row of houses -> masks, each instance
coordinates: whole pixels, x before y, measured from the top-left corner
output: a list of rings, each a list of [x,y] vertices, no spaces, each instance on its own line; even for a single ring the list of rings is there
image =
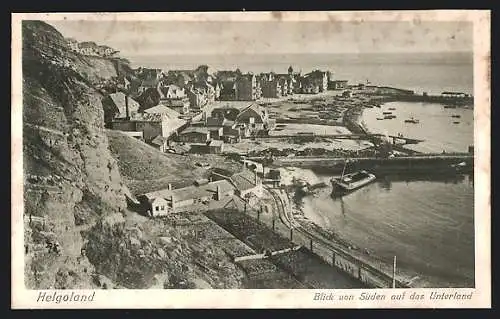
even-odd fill
[[[256,75],[251,73],[243,74],[237,71],[222,71],[217,73],[217,78],[220,84],[221,88],[220,100],[229,100],[252,101],[262,98],[278,98],[289,95],[302,93],[303,94],[315,94],[329,90],[338,90],[347,88],[347,81],[339,80],[335,80],[333,73],[316,70],[303,75],[299,72],[294,72],[293,68],[290,66],[287,74],[280,74],[272,72]]]
[[[222,153],[224,149],[224,143],[237,143],[243,138],[247,138],[273,129],[276,125],[275,120],[270,118],[267,109],[256,103],[251,102],[243,107],[225,106],[215,108],[208,112],[204,112],[201,121],[192,123],[182,118],[182,114],[172,107],[161,102],[157,105],[140,112],[140,104],[123,92],[116,92],[105,97],[102,102],[106,127],[124,132],[128,135],[138,138],[164,152],[170,148],[171,141],[190,144],[192,151],[199,153]]]
[[[202,70],[171,70],[165,73],[160,69],[152,69],[140,68],[136,70],[136,75],[140,80],[137,90],[138,95],[150,92],[160,97],[160,103],[176,109],[180,113],[186,115],[193,112],[196,113],[202,110],[208,105],[218,99],[220,95],[220,85],[214,81],[212,76],[204,74]]]
[[[316,70],[303,75],[299,72],[294,72],[291,66],[286,74],[278,74],[273,72],[257,74],[249,73],[243,73],[238,70],[232,71],[209,71],[209,67],[202,66],[194,70],[172,70],[165,72],[159,69],[151,69],[139,68],[136,73],[142,80],[139,89],[139,94],[149,89],[157,89],[166,103],[174,104],[178,107],[183,107],[183,112],[188,112],[188,107],[194,110],[201,110],[205,106],[217,100],[224,101],[255,101],[261,98],[278,98],[297,93],[314,94],[330,90],[347,89],[347,81],[334,80],[333,73]]]
[[[139,113],[140,104],[123,92],[117,92],[107,95],[102,101],[105,123],[106,127],[115,130],[119,130],[124,132],[128,135],[138,138],[154,146],[164,153],[168,147],[168,141],[174,135],[178,134],[181,130],[187,126],[188,122],[181,118],[181,114],[166,105],[160,104],[147,109]]]
[[[216,173],[212,173],[209,180],[202,180],[196,181],[191,185],[186,187],[175,189],[169,184],[168,188],[161,190],[138,195],[137,198],[141,206],[141,210],[148,215],[152,217],[159,217],[188,210],[195,205],[202,204],[206,204],[211,201],[223,201],[233,196],[238,196],[243,199],[249,201],[262,196],[262,180],[258,177],[256,172],[252,172],[248,170],[243,171],[229,176]]]
[[[79,53],[83,55],[95,56],[106,57],[111,57],[117,54],[118,51],[108,46],[104,45],[99,45],[94,42],[90,41],[80,42],[72,38],[67,38],[66,40],[68,45],[72,51]]]
[[[201,122],[194,123],[189,127],[178,134],[178,141],[186,143],[208,143],[218,141],[225,143],[237,143],[243,138],[247,138],[272,129],[275,127],[275,120],[270,118],[267,109],[255,103],[250,103],[241,109],[229,106],[214,108],[209,114],[205,113]]]

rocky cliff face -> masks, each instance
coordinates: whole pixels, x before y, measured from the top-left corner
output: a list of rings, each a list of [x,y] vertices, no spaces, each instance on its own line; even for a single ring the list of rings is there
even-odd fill
[[[31,288],[58,288],[88,286],[90,282],[88,275],[93,270],[81,253],[83,242],[80,231],[101,216],[117,213],[126,208],[125,187],[121,180],[117,165],[108,150],[108,142],[104,131],[101,95],[93,86],[99,81],[117,75],[112,62],[100,59],[91,59],[72,53],[65,43],[62,35],[52,27],[42,22],[28,21],[23,23],[23,131],[25,190],[25,213],[28,235],[25,249],[28,251],[26,269],[27,286]]]
[[[117,61],[82,56],[71,51],[60,33],[48,24],[38,21],[24,21],[23,26],[23,128],[25,247],[25,284],[28,289],[109,288],[115,287],[138,288],[156,287],[161,288],[197,287],[201,281],[214,288],[236,288],[240,286],[242,274],[221,250],[197,239],[184,238],[178,231],[160,221],[149,220],[127,211],[125,194],[130,193],[121,178],[117,163],[109,151],[108,141],[104,128],[104,116],[101,101],[103,97],[95,87],[115,77],[118,71],[131,70]],[[204,260],[215,269],[210,274],[201,270],[197,263]]]

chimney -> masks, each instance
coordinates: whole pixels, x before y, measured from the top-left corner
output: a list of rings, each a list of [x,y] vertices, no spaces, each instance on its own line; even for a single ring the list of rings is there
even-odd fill
[[[218,184],[216,187],[216,199],[217,201],[221,200],[221,196],[222,198],[221,194],[220,187]]]
[[[172,194],[170,197],[171,201],[171,205],[173,210],[175,209],[175,204],[174,197]]]
[[[172,184],[169,183],[168,186],[168,190],[172,190]]]

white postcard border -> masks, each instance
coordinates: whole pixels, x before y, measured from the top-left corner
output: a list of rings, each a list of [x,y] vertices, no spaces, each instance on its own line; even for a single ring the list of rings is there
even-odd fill
[[[11,221],[12,251],[11,255],[12,276],[11,283],[12,289],[11,306],[16,309],[83,308],[308,308],[489,308],[491,304],[491,258],[490,215],[491,211],[490,188],[490,12],[485,10],[435,10],[423,11],[291,12],[143,13],[48,13],[12,14],[12,72],[11,153],[12,165],[11,169],[12,203]],[[22,124],[21,20],[43,20],[78,19],[97,20],[121,20],[228,21],[266,21],[277,19],[284,21],[413,21],[470,21],[474,23],[474,48],[475,136],[475,172],[474,176],[475,194],[475,267],[476,289],[360,289],[338,290],[243,290],[97,290],[93,291],[59,290],[41,291],[24,289],[23,223]],[[471,300],[428,300],[432,291],[442,293],[472,294]],[[355,300],[347,301],[316,301],[313,296],[318,292],[337,295],[353,295]],[[71,294],[94,294],[91,302],[84,303],[64,301]],[[385,300],[358,300],[363,292],[385,295]],[[42,293],[46,296],[63,296],[52,301],[39,301]],[[405,293],[405,300],[391,300],[390,295]],[[412,293],[426,296],[425,300],[409,300]]]

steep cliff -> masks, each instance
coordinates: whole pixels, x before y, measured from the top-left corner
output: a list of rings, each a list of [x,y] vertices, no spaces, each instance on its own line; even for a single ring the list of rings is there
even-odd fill
[[[95,87],[117,76],[117,71],[130,70],[126,65],[120,65],[119,61],[83,56],[71,51],[58,31],[48,24],[38,21],[23,21],[23,136],[25,227],[25,284],[28,289],[113,287],[144,288],[154,285],[177,288],[179,282],[189,287],[189,279],[184,277],[196,278],[200,276],[213,287],[234,288],[240,285],[241,274],[222,251],[203,246],[199,249],[206,252],[209,259],[218,262],[214,275],[208,277],[197,269],[191,243],[168,225],[140,218],[126,208],[126,196],[129,192],[121,177],[117,163],[110,152],[104,125],[104,116],[101,101],[103,97]],[[167,233],[175,240],[175,246],[168,245],[154,237],[142,233],[147,224],[155,229],[161,228],[160,237]]]
[[[81,255],[82,239],[78,227],[83,228],[99,216],[117,213],[126,207],[124,187],[115,161],[108,151],[108,142],[104,132],[101,96],[94,87],[99,81],[117,75],[112,62],[99,59],[91,59],[72,53],[65,43],[62,35],[52,27],[42,22],[28,21],[23,23],[23,130],[25,193],[25,216],[32,235],[27,237],[28,241],[25,249],[29,251],[26,268],[27,286],[35,288],[62,287],[88,285],[91,267]]]

